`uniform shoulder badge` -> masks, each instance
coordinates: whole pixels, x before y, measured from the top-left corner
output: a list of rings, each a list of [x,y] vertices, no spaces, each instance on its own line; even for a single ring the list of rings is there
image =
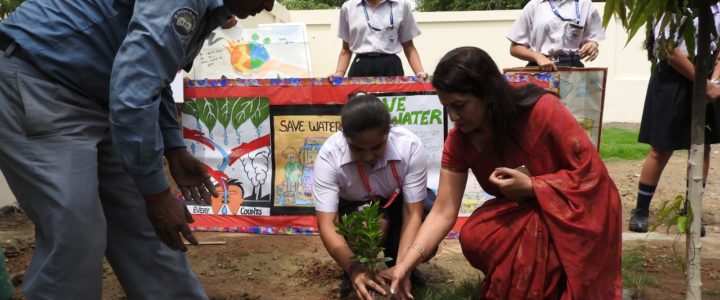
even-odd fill
[[[177,35],[182,38],[186,38],[190,37],[193,33],[196,26],[197,20],[197,16],[196,12],[188,8],[180,8],[175,11],[172,15],[172,25]]]

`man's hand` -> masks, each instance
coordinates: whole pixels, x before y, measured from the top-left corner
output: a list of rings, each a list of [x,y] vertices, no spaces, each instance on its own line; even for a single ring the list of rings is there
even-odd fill
[[[215,197],[219,196],[203,164],[189,153],[185,148],[178,148],[168,151],[165,155],[168,161],[170,172],[173,178],[187,201],[193,201],[199,204],[205,203],[211,205],[211,195]]]
[[[198,245],[198,242],[187,224],[195,222],[186,206],[176,199],[168,189],[160,194],[150,195],[145,196],[147,214],[155,230],[157,237],[170,248],[174,250],[188,251],[182,240],[180,233],[187,240],[194,245]]]

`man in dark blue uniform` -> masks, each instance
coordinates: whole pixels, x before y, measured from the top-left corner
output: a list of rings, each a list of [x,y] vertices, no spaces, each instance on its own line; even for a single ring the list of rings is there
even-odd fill
[[[27,0],[11,16],[0,23],[0,153],[0,167],[20,205],[36,226],[36,248],[23,284],[24,295],[30,299],[101,299],[103,255],[108,259],[130,299],[207,299],[206,295],[189,267],[184,246],[181,236],[193,243],[198,243],[187,225],[193,218],[171,193],[163,168],[163,155],[168,159],[171,174],[188,200],[207,201],[216,193],[202,164],[186,152],[169,85],[177,71],[190,65],[209,33],[233,15],[242,18],[273,8],[273,0],[69,0],[55,1]]]

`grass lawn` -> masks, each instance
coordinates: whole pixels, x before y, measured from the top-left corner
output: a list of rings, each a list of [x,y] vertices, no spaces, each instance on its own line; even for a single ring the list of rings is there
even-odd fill
[[[600,150],[601,158],[605,161],[632,160],[643,160],[651,148],[646,144],[641,144],[637,142],[638,136],[638,131],[636,130],[610,127],[603,127],[602,132]]]

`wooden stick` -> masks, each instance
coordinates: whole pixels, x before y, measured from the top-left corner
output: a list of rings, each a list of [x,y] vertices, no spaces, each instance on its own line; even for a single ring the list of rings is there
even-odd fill
[[[228,243],[225,241],[199,241],[199,245],[225,245]],[[185,246],[186,245],[190,245],[191,243],[184,241]]]

